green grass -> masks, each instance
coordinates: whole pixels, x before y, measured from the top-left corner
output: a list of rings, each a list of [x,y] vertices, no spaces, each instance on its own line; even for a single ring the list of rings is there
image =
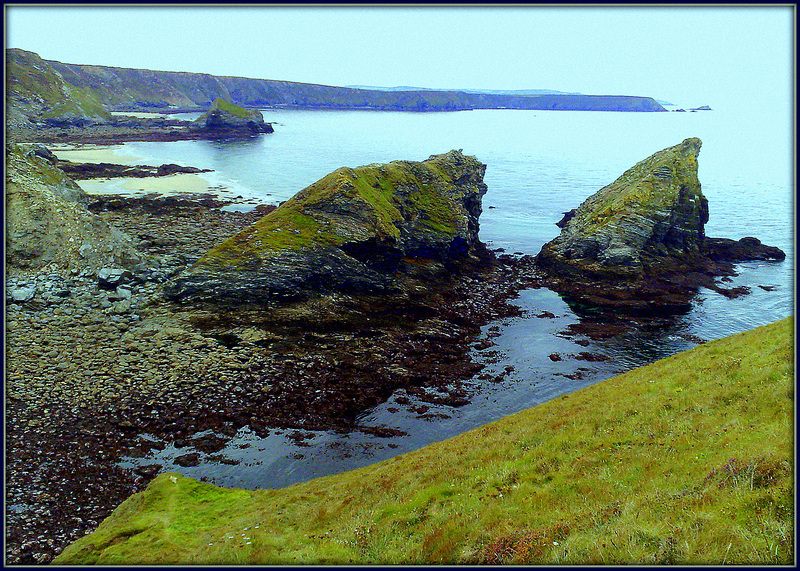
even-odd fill
[[[67,548],[55,564],[419,564],[423,563],[580,564],[790,564],[794,562],[793,351],[793,317],[755,330],[708,343],[419,450],[360,469],[275,490],[252,491],[224,489],[173,474],[160,474],[145,491],[128,498],[97,530]]]
[[[43,117],[48,118],[55,118],[71,115],[97,117],[108,119],[111,115],[98,97],[89,88],[78,88],[67,83],[47,64],[36,54],[19,50],[12,50],[7,53],[7,87],[9,94],[13,93],[18,97],[28,99],[43,107]]]
[[[247,117],[250,113],[248,110],[232,103],[231,103],[224,99],[216,97],[212,105],[212,109],[217,108],[232,115],[242,118]]]

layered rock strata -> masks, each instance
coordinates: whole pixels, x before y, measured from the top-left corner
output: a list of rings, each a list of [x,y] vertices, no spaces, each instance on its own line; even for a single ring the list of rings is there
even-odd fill
[[[701,140],[691,137],[678,145],[660,151],[638,163],[609,185],[601,189],[564,217],[557,225],[562,228],[561,234],[543,246],[536,259],[537,265],[549,274],[553,289],[596,304],[636,308],[675,306],[685,306],[697,287],[705,286],[730,295],[738,293],[719,287],[713,277],[734,274],[732,263],[747,260],[782,260],[786,255],[777,248],[763,245],[756,238],[744,238],[738,241],[705,237],[704,227],[709,218],[708,200],[703,196],[697,172]]]
[[[340,168],[306,188],[253,225],[215,247],[164,290],[171,299],[195,298],[213,301],[250,302],[269,302],[300,299],[326,293],[372,294],[407,293],[438,273],[456,269],[460,261],[468,257],[477,243],[482,197],[487,188],[483,181],[485,165],[459,151],[452,151],[421,162],[402,161],[351,168]]]

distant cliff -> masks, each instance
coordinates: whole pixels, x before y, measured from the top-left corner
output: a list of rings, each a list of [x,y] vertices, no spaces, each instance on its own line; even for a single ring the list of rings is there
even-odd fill
[[[101,101],[110,111],[130,111],[159,110],[173,108],[206,110],[217,97],[245,107],[276,107],[389,110],[400,111],[447,111],[496,108],[625,111],[666,111],[651,97],[566,94],[525,95],[521,94],[432,90],[414,91],[389,91],[340,87],[264,79],[254,79],[183,72],[157,71],[100,66],[68,64],[50,60],[38,60],[73,89]],[[16,75],[25,70],[9,67],[7,83],[12,94]],[[22,53],[31,54],[17,49],[6,49],[7,61]]]
[[[92,91],[77,87],[68,82],[51,66],[34,53],[16,49],[7,49],[6,54],[6,67],[7,123],[12,126],[25,125],[30,118],[59,118],[77,120],[107,120],[109,116],[107,108]]]

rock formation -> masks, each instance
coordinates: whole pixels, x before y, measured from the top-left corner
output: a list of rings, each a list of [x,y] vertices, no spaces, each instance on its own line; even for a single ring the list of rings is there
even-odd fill
[[[762,245],[756,238],[744,238],[737,242],[731,240],[707,238],[703,228],[709,217],[708,201],[702,193],[697,170],[701,140],[690,138],[675,146],[663,150],[640,162],[564,216],[557,225],[563,229],[558,237],[544,245],[536,259],[537,265],[549,274],[555,289],[600,305],[611,305],[639,308],[658,306],[685,306],[694,289],[701,285],[722,291],[714,282],[713,277],[733,273],[732,263],[751,259],[780,260],[786,256],[780,249]]]
[[[220,98],[216,98],[208,111],[196,119],[193,126],[195,129],[227,136],[234,136],[251,135],[261,133],[270,133],[274,131],[270,123],[265,123],[262,114],[257,110],[245,109]]]
[[[485,165],[459,151],[452,151],[421,162],[400,161],[336,170],[308,187],[248,228],[215,247],[164,289],[167,296],[174,299],[195,298],[219,302],[268,302],[299,299],[326,293],[375,294],[400,293],[414,288],[408,278],[424,276],[455,269],[477,247],[481,199],[487,188],[483,181]]]
[[[99,217],[89,212],[85,205],[90,200],[84,191],[46,158],[46,153],[36,146],[30,147],[13,144],[6,148],[6,257],[8,266],[23,269],[34,269],[53,264],[63,267],[78,267],[96,269],[104,266],[133,267],[142,261],[128,237],[104,223]]]

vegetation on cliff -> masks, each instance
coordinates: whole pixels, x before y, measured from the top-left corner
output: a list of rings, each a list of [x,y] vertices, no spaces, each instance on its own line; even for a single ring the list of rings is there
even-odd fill
[[[144,492],[128,498],[97,530],[70,546],[54,562],[58,564],[657,564],[792,564],[794,560],[794,499],[792,406],[794,399],[792,317],[764,327],[705,344],[419,450],[360,469],[275,490],[228,490],[170,473],[158,475]]]
[[[104,120],[109,118],[110,114],[95,93],[82,87],[73,85],[65,81],[61,75],[35,53],[16,49],[8,49],[6,53],[6,75],[7,105],[12,122],[26,121],[32,118],[64,118]]]

